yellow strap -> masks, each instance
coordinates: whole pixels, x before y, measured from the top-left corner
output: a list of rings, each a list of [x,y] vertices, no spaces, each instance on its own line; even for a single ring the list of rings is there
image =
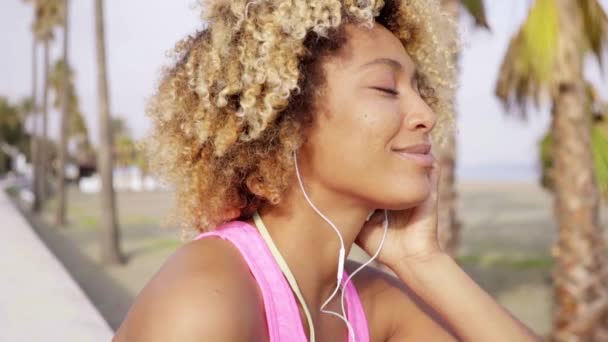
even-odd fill
[[[258,212],[256,211],[253,216],[255,224],[260,232],[261,235],[266,242],[271,252],[278,264],[300,303],[305,313],[308,322],[310,334],[310,342],[315,342],[315,333],[312,318],[304,299],[298,286],[295,278],[291,272],[286,262],[278,250],[269,233]]]

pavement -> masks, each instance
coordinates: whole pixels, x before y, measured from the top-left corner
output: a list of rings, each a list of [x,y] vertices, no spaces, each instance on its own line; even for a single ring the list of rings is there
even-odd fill
[[[9,185],[9,181],[0,180],[0,275],[0,341],[22,342],[55,341],[81,342],[110,341],[113,335],[112,330],[88,298],[62,265],[39,238],[28,223],[9,198],[4,189]]]

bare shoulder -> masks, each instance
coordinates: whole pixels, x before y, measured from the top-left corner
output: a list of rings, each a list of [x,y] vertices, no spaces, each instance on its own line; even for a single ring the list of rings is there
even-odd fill
[[[369,266],[360,271],[352,280],[356,288],[365,311],[370,331],[370,341],[458,341],[448,325],[435,310],[422,300],[401,280],[389,272]],[[349,260],[346,264],[346,270],[350,274],[359,267],[360,263]]]
[[[207,238],[186,243],[172,254],[139,294],[113,340],[114,342],[161,341],[207,341],[264,340],[266,335],[262,301],[256,284],[238,250],[230,242],[217,238]]]

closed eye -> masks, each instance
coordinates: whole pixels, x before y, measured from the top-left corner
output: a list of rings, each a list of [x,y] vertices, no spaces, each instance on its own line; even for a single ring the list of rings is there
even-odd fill
[[[399,92],[393,89],[378,87],[371,87],[371,88],[379,91],[382,92],[393,95],[398,95],[399,93]]]

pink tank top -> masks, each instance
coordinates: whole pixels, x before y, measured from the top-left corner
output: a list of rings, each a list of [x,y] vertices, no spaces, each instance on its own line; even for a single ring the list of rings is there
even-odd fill
[[[295,296],[268,247],[255,226],[243,221],[235,220],[223,224],[213,231],[202,233],[195,238],[195,240],[207,237],[218,237],[231,242],[240,252],[247,264],[262,293],[264,304],[270,342],[306,342],[307,340]],[[347,317],[353,328],[357,342],[369,342],[369,335],[367,323],[363,307],[352,281],[347,284],[345,291],[345,297]],[[348,275],[345,270],[343,279],[347,279]],[[345,329],[345,341],[349,340]]]

